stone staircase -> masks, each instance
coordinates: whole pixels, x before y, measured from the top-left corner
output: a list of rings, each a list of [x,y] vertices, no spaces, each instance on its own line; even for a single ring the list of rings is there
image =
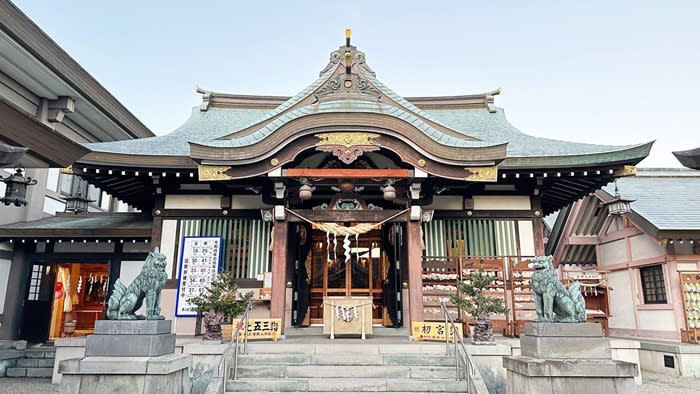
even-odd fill
[[[55,355],[55,349],[52,345],[43,344],[39,346],[27,348],[24,352],[24,356],[15,360],[14,366],[8,366],[6,373],[6,377],[43,377],[50,378],[52,377]]]
[[[238,380],[228,379],[225,389],[226,393],[305,392],[421,392],[452,393],[467,392],[467,382],[463,380],[457,381],[454,357],[445,355],[445,345],[438,343],[416,343],[408,340],[408,334],[396,336],[382,336],[374,335],[363,341],[358,338],[338,338],[331,340],[321,335],[316,336],[307,330],[312,335],[294,336],[289,333],[284,341],[248,343],[248,355],[239,355]],[[234,376],[232,369],[228,377]]]

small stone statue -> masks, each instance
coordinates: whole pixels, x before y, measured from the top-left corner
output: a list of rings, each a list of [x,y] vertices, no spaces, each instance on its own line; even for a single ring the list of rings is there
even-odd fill
[[[585,322],[586,318],[585,301],[580,291],[580,283],[577,281],[571,284],[568,289],[560,282],[553,268],[552,261],[552,256],[537,256],[532,263],[529,264],[529,268],[536,269],[531,279],[531,288],[534,294],[537,317],[536,322]]]
[[[140,273],[128,287],[124,286],[119,279],[116,280],[112,294],[108,301],[106,314],[108,320],[135,320],[139,319],[154,320],[161,320],[166,319],[160,314],[161,308],[161,304],[160,293],[164,286],[167,279],[167,275],[165,271],[166,263],[166,256],[160,253],[157,246],[148,256]],[[136,315],[135,312],[142,307],[145,299],[146,309],[146,316],[140,315]]]
[[[205,328],[206,333],[202,336],[204,340],[222,340],[221,318],[212,310],[208,310],[210,311],[204,313],[203,321]]]

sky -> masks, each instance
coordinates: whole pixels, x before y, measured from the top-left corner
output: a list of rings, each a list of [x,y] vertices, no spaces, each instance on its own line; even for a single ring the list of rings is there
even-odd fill
[[[167,134],[183,123],[202,99],[193,86],[224,93],[292,96],[314,81],[327,63],[330,52],[344,44],[344,28],[352,28],[352,43],[366,54],[367,62],[383,83],[402,96],[458,95],[480,93],[502,88],[495,105],[504,109],[509,121],[524,133],[546,138],[602,144],[623,145],[656,141],[649,157],[640,163],[639,167],[682,167],[670,152],[700,147],[700,24],[700,1],[600,1],[572,2],[520,1],[344,1],[170,1],[14,0],[15,4],[136,116],[157,135]]]

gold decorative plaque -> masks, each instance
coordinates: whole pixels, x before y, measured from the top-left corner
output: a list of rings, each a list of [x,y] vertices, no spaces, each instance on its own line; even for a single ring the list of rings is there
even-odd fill
[[[426,161],[423,159],[419,159],[417,164],[418,164],[419,167],[424,167],[426,165]]]
[[[270,164],[273,166],[277,166],[279,164],[279,160],[276,158],[274,158],[270,160]]]
[[[332,132],[314,135],[320,140],[315,146],[335,145],[339,145],[347,147],[350,147],[358,145],[379,145],[372,141],[372,140],[380,136],[377,134],[371,133],[349,132]]]
[[[631,176],[636,174],[636,167],[632,165],[625,165],[623,168],[622,176]]]
[[[464,178],[466,182],[467,181],[480,182],[497,182],[498,168],[497,166],[490,166],[486,167],[466,167],[465,170],[469,174]]]
[[[379,145],[372,140],[381,137],[377,134],[358,132],[333,132],[314,135],[320,140],[316,145],[316,150],[321,151],[330,152],[346,164],[351,163],[366,152],[376,151],[380,149]]]
[[[67,174],[74,174],[74,172],[72,166],[73,165],[68,165],[70,166],[61,169],[60,172],[60,173]]]
[[[233,178],[225,173],[232,168],[229,166],[220,166],[202,165],[198,165],[198,176],[200,181],[221,180],[228,180]]]

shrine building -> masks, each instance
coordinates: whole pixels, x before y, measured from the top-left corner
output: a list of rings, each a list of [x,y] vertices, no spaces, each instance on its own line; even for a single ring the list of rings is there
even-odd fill
[[[167,256],[169,281],[162,293],[163,314],[174,322],[177,334],[195,333],[195,309],[186,300],[197,293],[216,270],[233,272],[241,288],[256,293],[255,316],[281,319],[283,329],[323,324],[325,297],[365,297],[372,302],[372,324],[406,328],[412,322],[444,320],[440,307],[461,274],[484,264],[503,276],[496,282],[511,311],[516,307],[508,274],[532,257],[544,254],[546,231],[543,218],[623,176],[634,174],[636,164],[648,155],[652,142],[617,147],[532,137],[514,128],[494,101],[500,90],[476,94],[429,97],[402,97],[381,82],[364,53],[352,44],[348,33],[345,44],[334,50],[314,81],[292,97],[228,94],[197,88],[203,99],[184,124],[165,136],[82,144],[90,151],[72,164],[71,173],[136,208],[138,213],[104,215],[91,213],[58,218],[50,225],[39,222],[8,227],[0,236],[21,248],[26,277],[43,263],[99,263],[107,267],[105,290],[109,293],[117,277],[132,278],[142,264],[127,255],[157,247]],[[497,326],[528,319],[528,315],[502,317]],[[456,308],[449,310],[457,318],[465,319]],[[54,232],[42,231],[42,226],[53,226]],[[80,226],[92,226],[77,233]]]

